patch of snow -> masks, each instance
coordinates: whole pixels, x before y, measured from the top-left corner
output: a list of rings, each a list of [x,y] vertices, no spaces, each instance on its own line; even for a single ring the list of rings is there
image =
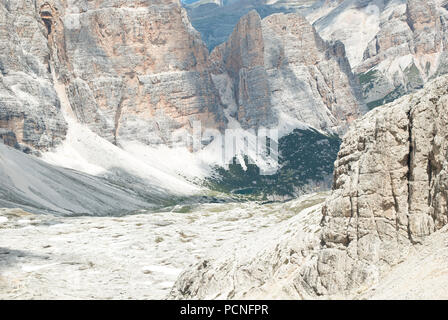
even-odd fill
[[[31,220],[27,219],[20,219],[22,220],[18,220],[17,223],[23,225],[30,224],[31,222]]]

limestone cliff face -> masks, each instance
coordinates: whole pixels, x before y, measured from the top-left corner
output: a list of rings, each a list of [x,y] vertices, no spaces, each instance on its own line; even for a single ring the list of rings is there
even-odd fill
[[[448,77],[443,77],[432,82],[423,90],[413,95],[403,97],[391,105],[387,105],[367,114],[361,121],[355,123],[345,137],[335,166],[334,189],[333,194],[324,207],[323,212],[325,225],[322,238],[325,248],[320,255],[318,264],[319,274],[322,279],[316,287],[318,292],[335,292],[354,289],[360,284],[372,281],[385,270],[402,261],[413,244],[421,243],[424,238],[448,223],[447,193],[448,173],[448,90]]]
[[[222,110],[218,96],[206,67],[208,52],[199,35],[190,25],[185,12],[178,0],[136,1],[40,1],[41,14],[48,11],[49,36],[57,72],[60,80],[65,86],[71,106],[78,120],[86,124],[99,135],[119,145],[121,141],[136,140],[149,144],[170,143],[171,134],[178,129],[190,129],[194,120],[201,120],[203,127],[221,128],[223,124]]]
[[[242,124],[243,128],[250,128],[257,127],[261,125],[266,126],[273,125],[276,119],[270,104],[270,92],[268,80],[268,75],[264,66],[264,43],[260,16],[254,11],[252,11],[240,21],[229,39],[228,43],[221,45],[212,52],[211,57],[211,62],[215,81],[223,96],[222,100],[227,102],[227,108],[230,109],[230,115],[235,118]],[[229,87],[231,92],[226,91]]]
[[[288,123],[306,123],[318,129],[329,131],[336,131],[360,115],[363,106],[358,89],[358,85],[350,69],[343,44],[339,42],[330,44],[322,40],[306,19],[297,14],[274,14],[262,20],[256,11],[252,11],[242,18],[227,42],[217,47],[210,56],[213,77],[230,115],[237,119],[245,128],[250,127],[284,125]]]
[[[354,73],[358,75],[361,83],[363,98],[369,107],[373,108],[392,101],[401,96],[421,88],[428,81],[447,72],[447,25],[448,5],[447,0],[336,0],[250,1],[224,2],[218,8],[218,4],[204,1],[187,8],[194,25],[201,33],[210,48],[224,42],[239,18],[254,8],[263,18],[275,13],[300,13],[314,26],[321,37],[328,41],[341,41],[345,45],[347,57]]]
[[[345,136],[335,167],[334,190],[322,207],[322,216],[316,209],[311,216],[320,218],[320,222],[305,219],[306,229],[301,222],[308,213],[302,213],[287,222],[290,230],[284,231],[281,226],[269,232],[276,233],[275,240],[249,254],[235,249],[227,256],[199,264],[181,276],[173,289],[171,297],[180,298],[280,298],[352,297],[361,294],[380,281],[393,267],[407,259],[410,253],[420,251],[420,245],[427,237],[448,224],[448,76],[443,76],[432,81],[422,90],[412,95],[405,96],[388,105],[375,109],[353,124]],[[253,244],[240,244],[240,248],[258,248]]]
[[[0,2],[0,137],[6,144],[28,152],[36,153],[40,150],[46,150],[57,145],[64,139],[66,132],[66,125],[60,111],[60,103],[54,88],[49,66],[50,50],[47,44],[45,28],[35,10],[35,4],[33,0],[8,0]]]

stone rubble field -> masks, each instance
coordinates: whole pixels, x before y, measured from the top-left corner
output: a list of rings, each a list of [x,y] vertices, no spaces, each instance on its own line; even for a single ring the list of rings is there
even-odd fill
[[[274,237],[280,224],[288,224],[288,219],[313,208],[319,208],[328,194],[313,194],[282,204],[239,203],[221,204],[203,204],[195,208],[177,206],[170,212],[144,213],[119,217],[59,217],[51,215],[34,215],[19,209],[0,209],[0,299],[162,299],[166,297],[178,276],[183,270],[200,261],[206,256],[218,256],[257,234],[268,239]],[[266,242],[259,242],[260,247]]]

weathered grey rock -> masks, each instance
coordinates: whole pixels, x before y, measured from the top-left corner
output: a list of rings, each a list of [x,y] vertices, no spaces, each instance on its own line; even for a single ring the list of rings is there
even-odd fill
[[[232,91],[229,98],[236,97],[235,101],[233,101],[234,109],[231,105],[226,108],[232,108],[230,115],[237,119],[245,129],[261,126],[273,126],[276,122],[276,114],[273,112],[270,101],[270,91],[267,71],[264,66],[264,42],[260,17],[255,11],[251,11],[248,15],[241,19],[235,28],[227,43],[215,49],[211,54],[212,68],[216,70],[213,72],[215,76],[228,80],[221,84],[221,92],[225,92],[224,88],[230,87]]]
[[[342,0],[317,3],[305,12],[308,20],[312,21],[320,35],[327,40],[340,40],[345,44],[347,55],[354,72],[359,75],[365,101],[369,107],[373,108],[392,101],[401,96],[421,88],[428,81],[447,72],[446,33],[448,12],[446,0],[395,0]]]
[[[300,283],[294,279],[301,279],[301,270],[299,266],[308,264],[314,260],[312,254],[320,245],[320,238],[321,228],[319,224],[321,217],[320,213],[323,199],[318,196],[310,196],[307,202],[292,207],[299,214],[276,225],[272,225],[246,237],[237,244],[222,247],[220,252],[206,258],[181,274],[168,297],[170,299],[301,299],[314,297],[313,293],[309,294],[305,291],[295,289]]]
[[[447,30],[448,14],[446,7],[446,1],[436,0],[425,1],[421,0],[408,0],[400,3],[390,2],[379,15],[379,30],[373,39],[369,42],[362,59],[361,63],[355,66],[355,72],[360,74],[364,97],[371,108],[389,102],[406,93],[412,92],[422,87],[428,81],[447,72],[448,56],[447,51],[448,45]]]
[[[405,0],[392,1],[388,0],[334,0],[330,1],[321,1],[311,8],[313,9],[306,13],[307,17],[311,21],[322,38],[329,41],[334,41],[338,40],[344,43],[351,66],[354,67],[361,63],[364,52],[369,42],[379,30],[379,22],[381,13],[386,9],[388,5],[394,7]]]
[[[390,270],[407,258],[410,252],[417,251],[427,237],[448,224],[447,190],[448,172],[448,75],[431,81],[424,89],[412,95],[405,96],[391,104],[375,109],[353,124],[345,136],[335,167],[334,190],[322,209],[322,215],[316,214],[316,221],[308,221],[306,230],[295,224],[295,220],[289,221],[294,230],[285,231],[280,227],[274,233],[274,240],[249,255],[245,251],[240,255],[236,247],[233,255],[199,264],[182,275],[178,280],[171,294],[171,298],[246,298],[263,297],[315,298],[344,297],[355,297],[379,282]],[[286,252],[301,252],[302,259],[294,260],[291,267]],[[294,241],[297,234],[307,237],[308,241]],[[289,265],[286,269],[279,268],[280,265]],[[321,241],[315,246],[316,237]],[[321,230],[317,229],[320,220]]]
[[[356,298],[359,299],[365,299],[382,300],[386,299],[401,300],[444,300],[448,299],[448,278],[445,271],[448,270],[448,228],[444,227],[427,238],[422,245],[416,250],[402,263],[396,266],[376,285],[365,292],[360,293]]]
[[[344,45],[340,42],[330,44],[322,40],[306,19],[297,14],[274,14],[262,20],[256,11],[252,11],[242,18],[227,42],[215,48],[210,57],[214,79],[229,112],[244,128],[286,126],[292,123],[303,123],[328,132],[339,130],[362,113],[363,107],[357,82],[352,73],[345,55]]]
[[[351,72],[342,43],[326,44],[300,15],[275,15],[262,20],[257,13],[252,12],[241,20],[228,42],[215,50],[211,58],[198,33],[191,26],[185,11],[178,0],[145,1],[141,0],[89,1],[36,0],[3,5],[5,18],[24,22],[12,30],[7,22],[4,26],[6,50],[2,51],[2,127],[10,132],[2,134],[9,145],[23,145],[46,151],[65,137],[66,126],[59,110],[59,99],[53,87],[53,80],[65,90],[75,117],[97,134],[118,145],[130,140],[151,144],[170,144],[173,134],[182,130],[191,131],[194,121],[201,121],[202,128],[226,129],[228,120],[237,119],[243,128],[287,126],[289,130],[304,124],[328,131],[336,131],[361,114],[357,84]],[[11,30],[20,34],[15,42],[6,36]],[[30,53],[25,55],[22,48],[29,48]],[[8,59],[11,55],[21,60]]]
[[[320,255],[318,266],[336,268],[326,276],[322,276],[321,284],[328,293],[350,291],[365,282],[375,281],[377,276],[403,259],[412,244],[420,243],[424,238],[448,223],[447,195],[445,185],[448,175],[447,169],[448,103],[448,77],[444,76],[430,83],[424,90],[373,111],[353,126],[345,137],[338,159],[335,165],[334,190],[332,197],[328,200],[323,210],[325,222],[323,237],[325,248]],[[334,271],[340,275],[340,279],[333,278]]]
[[[49,68],[50,49],[47,44],[45,28],[35,10],[35,0],[7,0],[0,3],[0,121],[1,139],[7,144],[29,152],[36,153],[40,150],[46,150],[57,145],[64,139],[66,132],[66,124],[60,112],[60,103],[53,87],[52,79]]]
[[[240,6],[246,8],[262,5],[305,12],[311,20],[321,16],[314,25],[325,39],[341,39],[349,49],[347,54],[340,42],[326,44],[301,16],[276,14],[261,20],[254,11],[240,21],[229,40],[214,51],[210,59],[198,33],[191,26],[185,12],[178,0],[145,1],[141,0],[92,1],[30,0],[26,1],[7,1],[2,4],[2,40],[1,71],[1,128],[5,129],[2,135],[8,144],[24,148],[47,150],[65,138],[66,125],[59,112],[59,100],[52,87],[51,64],[59,81],[65,86],[71,106],[77,118],[98,134],[117,144],[121,141],[136,140],[149,144],[168,144],[172,133],[184,129],[190,130],[194,120],[201,120],[203,128],[225,128],[229,115],[237,119],[244,128],[299,122],[328,131],[338,131],[363,111],[360,91],[350,69],[353,54],[365,50],[362,61],[355,67],[360,76],[364,96],[371,107],[383,103],[422,86],[428,79],[446,72],[446,1],[347,1],[249,1]],[[369,22],[362,28],[347,29],[342,36],[338,31],[345,25],[340,21],[358,14]],[[236,3],[223,2],[220,6],[229,8]],[[370,30],[368,35],[359,37],[363,30]],[[394,41],[387,38],[392,32]]]

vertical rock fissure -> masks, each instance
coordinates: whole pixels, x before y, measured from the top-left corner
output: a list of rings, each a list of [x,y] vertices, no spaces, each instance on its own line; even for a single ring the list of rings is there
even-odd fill
[[[353,218],[354,220],[355,211],[354,204],[354,200],[352,196],[349,196],[350,202],[350,215],[349,221],[346,227],[346,239],[343,241],[346,241],[342,244],[347,247],[349,244],[350,240],[349,233],[349,229],[351,225],[352,221]],[[358,239],[358,234],[357,237]]]
[[[58,59],[58,54],[61,52],[56,44],[60,43],[54,39],[58,36],[57,31],[61,29],[57,27],[58,17],[57,10],[47,3],[46,3],[40,7],[39,14],[48,31],[47,38],[47,42],[50,53],[48,60],[48,69],[50,74],[51,74],[55,91],[60,104],[60,108],[65,121],[68,123],[77,119],[72,107],[66,91],[66,85],[60,81],[56,66],[55,60]]]
[[[410,223],[410,218],[412,207],[412,187],[413,171],[412,167],[414,147],[413,146],[413,139],[412,135],[413,133],[412,129],[413,123],[412,112],[411,107],[407,113],[408,123],[408,142],[409,146],[407,166],[408,172],[407,177],[408,197],[407,228],[408,237],[412,244],[416,244],[413,240]]]
[[[42,6],[40,10],[40,16],[47,30],[47,39],[49,39],[52,32],[53,15],[53,11],[51,7],[47,4],[46,4]]]
[[[117,108],[117,110],[115,116],[114,136],[114,145],[117,145],[117,140],[119,128],[120,120],[122,115],[123,107],[123,103],[124,97],[122,96]]]
[[[427,164],[428,185],[428,205],[430,208],[432,201],[432,197],[431,188],[433,173],[432,162],[434,158],[434,155],[432,150],[429,154]],[[432,144],[434,144],[434,141],[432,141]]]
[[[395,225],[397,233],[397,237],[398,239],[399,223],[398,217],[399,213],[399,205],[396,192],[394,183],[393,178],[391,172],[389,172],[389,176],[391,181],[391,189],[392,195],[394,202],[394,207],[396,215],[395,218]]]

